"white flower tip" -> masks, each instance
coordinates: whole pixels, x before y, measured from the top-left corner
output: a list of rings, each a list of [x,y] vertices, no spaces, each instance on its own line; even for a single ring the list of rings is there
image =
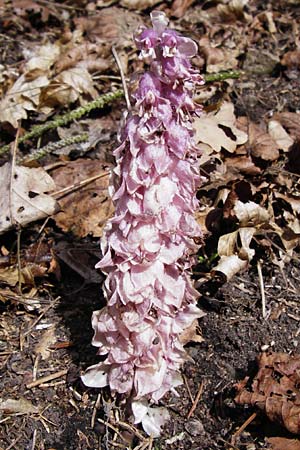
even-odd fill
[[[141,422],[144,430],[149,436],[155,437],[159,437],[161,433],[161,428],[166,422],[170,420],[170,416],[168,410],[163,407],[150,407],[146,400],[139,401],[132,401],[132,410],[136,424]]]
[[[81,377],[82,382],[88,387],[95,388],[105,387],[108,383],[108,368],[109,366],[102,364],[104,363],[100,363],[89,367],[86,371]]]
[[[168,25],[169,21],[165,13],[161,11],[156,11],[156,10],[152,12],[151,11],[150,15],[153,27],[154,30],[158,33],[160,33],[164,31]]]

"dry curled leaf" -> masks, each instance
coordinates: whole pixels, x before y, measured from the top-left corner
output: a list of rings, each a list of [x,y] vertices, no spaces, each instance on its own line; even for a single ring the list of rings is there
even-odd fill
[[[0,411],[1,411],[5,414],[25,414],[38,413],[38,408],[35,406],[28,400],[22,397],[21,396],[18,400],[10,398],[6,399],[7,400],[0,399]]]
[[[154,6],[161,1],[159,0],[121,0],[120,3],[123,7],[134,10],[143,10]]]
[[[286,427],[289,432],[296,434],[300,433],[300,392],[299,388],[300,380],[300,355],[291,355],[284,353],[273,353],[269,354],[263,353],[258,357],[259,370],[252,383],[250,391],[244,387],[240,389],[235,399],[236,403],[241,404],[250,404],[265,412],[270,420],[277,422]]]
[[[210,41],[207,37],[203,37],[199,43],[199,49],[201,53],[205,59],[206,65],[206,73],[214,73],[218,72],[237,68],[238,64],[238,57],[240,53],[240,49],[232,49],[228,50],[212,46]]]
[[[58,202],[62,210],[53,217],[57,225],[65,231],[70,231],[81,238],[91,234],[96,237],[101,236],[104,225],[113,212],[113,206],[108,193],[109,176],[110,172],[106,163],[106,167],[99,161],[95,161],[87,159],[78,159],[65,166],[55,169],[52,174],[58,189],[62,189],[72,185],[74,189],[68,194],[62,197]],[[98,178],[82,187],[78,188],[78,183],[97,176]]]
[[[41,356],[42,360],[47,360],[49,357],[51,353],[50,349],[52,345],[56,342],[55,329],[54,325],[43,332],[42,336],[39,339],[37,343],[34,348],[34,353]]]
[[[279,122],[275,120],[270,120],[268,124],[268,131],[270,135],[275,141],[278,146],[278,148],[284,150],[286,153],[294,142],[293,140]]]
[[[188,8],[194,3],[195,3],[195,0],[175,0],[172,5],[171,10],[171,15],[177,18],[179,18],[183,16]]]
[[[8,230],[16,224],[25,225],[29,223],[46,217],[53,214],[56,209],[56,201],[47,193],[55,189],[55,184],[52,178],[47,174],[43,168],[31,168],[20,166],[12,167],[10,163],[7,163],[0,168],[0,177],[1,181],[0,192],[0,234]]]
[[[300,440],[295,439],[291,439],[280,437],[270,437],[272,438],[267,438],[267,442],[271,445],[271,450],[300,450]]]
[[[283,113],[278,113],[274,114],[273,119],[279,121],[282,126],[288,131],[293,139],[295,139],[300,140],[300,113],[286,112],[281,112]]]
[[[217,265],[213,269],[212,274],[216,273],[214,272],[219,272],[223,273],[226,277],[227,281],[229,280],[236,274],[247,268],[248,264],[248,262],[249,261],[240,259],[237,255],[233,255],[229,256],[222,256],[219,261]]]
[[[202,116],[195,119],[193,124],[195,131],[195,139],[197,143],[202,143],[207,144],[217,152],[219,152],[223,148],[230,152],[234,152],[237,146],[245,143],[248,137],[246,133],[238,129],[235,125],[236,119],[234,113],[234,107],[232,103],[228,102],[224,102],[219,110],[215,115],[214,113],[204,114]],[[230,138],[228,135],[230,132]]]
[[[245,227],[237,230],[231,233],[226,234],[220,237],[218,244],[218,252],[219,256],[228,256],[237,255],[241,259],[250,261],[254,255],[255,251],[249,247],[256,230],[254,227]]]
[[[240,226],[259,225],[263,223],[268,222],[271,218],[270,213],[263,207],[254,202],[250,201],[246,203],[240,202],[242,201],[237,200],[233,208],[234,213],[239,220]]]

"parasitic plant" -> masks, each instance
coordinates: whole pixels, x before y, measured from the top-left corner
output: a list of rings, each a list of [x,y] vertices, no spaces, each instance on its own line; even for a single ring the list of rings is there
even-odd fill
[[[103,361],[87,369],[82,378],[86,386],[97,387],[109,386],[112,392],[127,396],[136,424],[141,422],[146,432],[155,436],[159,435],[161,426],[168,416],[166,409],[154,407],[167,391],[176,392],[176,387],[182,383],[179,370],[187,355],[180,340],[180,334],[190,326],[194,320],[202,315],[196,304],[197,292],[192,285],[190,273],[197,247],[195,243],[201,236],[201,231],[193,215],[197,207],[196,191],[200,182],[199,169],[197,161],[198,151],[193,142],[192,116],[200,111],[192,99],[195,87],[203,82],[199,72],[191,67],[190,59],[197,53],[197,45],[190,39],[179,35],[174,31],[167,28],[168,20],[163,12],[155,11],[151,14],[153,29],[140,28],[134,38],[141,56],[149,65],[149,70],[139,77],[136,89],[132,94],[133,107],[128,116],[121,135],[122,144],[114,152],[116,160],[111,189],[116,213],[108,222],[101,243],[103,258],[97,265],[107,276],[103,288],[108,305],[93,314],[92,323],[94,330],[93,345],[99,348],[98,354],[106,357]]]

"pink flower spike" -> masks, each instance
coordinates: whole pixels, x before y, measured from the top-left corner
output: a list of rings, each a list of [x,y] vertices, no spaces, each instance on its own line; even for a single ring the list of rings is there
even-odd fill
[[[159,435],[163,425],[169,417],[167,409],[153,407],[168,391],[176,395],[176,389],[182,382],[179,368],[189,358],[180,341],[180,334],[190,327],[192,322],[203,315],[197,305],[198,292],[193,288],[190,273],[197,250],[194,238],[201,238],[201,230],[194,217],[197,206],[196,192],[200,182],[198,162],[198,151],[193,140],[192,117],[200,112],[193,100],[193,92],[203,81],[198,71],[192,68],[190,60],[197,52],[197,46],[191,39],[181,36],[175,31],[167,28],[168,19],[162,11],[154,11],[151,15],[153,29],[140,28],[134,37],[142,56],[150,65],[149,70],[139,77],[137,87],[132,94],[132,107],[121,133],[122,144],[115,150],[116,165],[110,189],[115,207],[115,214],[107,223],[101,242],[103,258],[97,265],[106,275],[103,289],[107,304],[102,310],[94,312],[92,322],[94,333],[92,344],[97,347],[103,361],[87,369],[81,380],[88,386],[95,387],[109,386],[113,395],[117,393],[126,397],[131,407],[135,423],[141,423],[146,433],[155,437]]]

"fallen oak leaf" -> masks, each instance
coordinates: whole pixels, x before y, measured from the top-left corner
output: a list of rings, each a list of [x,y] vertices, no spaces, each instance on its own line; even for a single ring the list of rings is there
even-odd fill
[[[204,114],[194,120],[193,124],[195,131],[195,139],[196,143],[200,142],[208,145],[213,148],[216,152],[220,152],[223,147],[232,154],[238,145],[244,144],[248,138],[247,134],[243,131],[239,130],[235,125],[236,119],[234,113],[234,107],[232,103],[228,102],[224,102],[221,106],[220,110],[215,114],[214,113]],[[225,131],[226,129],[230,130],[232,137],[228,137]]]
[[[30,401],[23,397],[21,397],[18,399],[7,398],[6,400],[0,399],[0,411],[1,411],[5,414],[28,414],[37,413],[39,412],[38,407],[34,406]]]
[[[268,131],[270,135],[275,141],[280,149],[285,150],[283,151],[287,152],[291,146],[292,144],[293,146],[294,141],[285,130],[281,124],[276,120],[270,120],[268,124]]]
[[[211,273],[213,277],[216,272],[220,272],[223,273],[226,277],[227,281],[229,281],[234,275],[243,270],[247,268],[248,264],[248,262],[249,261],[240,259],[237,255],[233,255],[229,256],[221,256],[221,257],[217,265],[213,269]]]
[[[0,188],[0,234],[5,232],[17,224],[24,226],[32,222],[46,217],[53,214],[56,210],[57,205],[56,200],[46,193],[55,190],[55,184],[53,180],[43,168],[31,168],[20,166],[13,166],[8,162],[0,168],[0,178],[2,182]]]
[[[300,440],[295,439],[291,439],[280,437],[270,437],[272,438],[267,438],[267,443],[271,444],[271,449],[274,450],[300,450]]]
[[[259,369],[257,374],[253,380],[250,390],[243,388],[239,390],[235,398],[236,404],[250,404],[257,407],[266,413],[270,420],[278,422],[286,427],[286,429],[292,433],[297,434],[300,432],[300,393],[299,389],[300,375],[300,355],[291,355],[284,353],[261,353],[258,359]]]
[[[287,129],[293,139],[295,139],[299,140],[300,138],[300,115],[299,113],[287,112],[283,112],[281,113],[275,113],[273,117],[273,119],[279,121],[280,124],[286,129]]]
[[[61,210],[53,217],[59,227],[65,231],[72,231],[76,236],[84,237],[90,234],[96,237],[101,236],[104,225],[108,217],[110,217],[113,211],[113,206],[108,194],[109,175],[110,173],[109,169],[98,161],[95,165],[95,161],[87,159],[79,159],[69,163],[65,166],[54,170],[52,174],[57,186],[61,190],[51,195],[59,199],[59,203]]]

